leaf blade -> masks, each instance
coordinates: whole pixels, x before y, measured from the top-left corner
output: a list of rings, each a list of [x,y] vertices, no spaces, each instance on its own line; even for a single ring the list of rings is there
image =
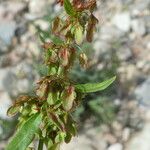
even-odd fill
[[[41,122],[41,118],[42,118],[40,114],[36,114],[34,115],[27,120],[24,124],[17,132],[8,145],[7,144],[6,150],[26,150],[26,149],[31,142],[34,137],[35,132],[38,130],[40,122]]]
[[[75,16],[76,13],[74,9],[69,0],[64,0],[64,7],[67,14],[71,16]]]
[[[116,76],[113,77],[100,83],[91,83],[83,84],[75,85],[76,90],[80,91],[82,93],[90,93],[104,90],[105,89],[115,81],[116,77]]]

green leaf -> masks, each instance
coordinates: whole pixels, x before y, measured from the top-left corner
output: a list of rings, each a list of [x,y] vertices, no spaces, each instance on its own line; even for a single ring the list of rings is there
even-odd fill
[[[42,30],[39,26],[35,26],[38,34],[41,41],[42,42],[44,43],[46,39],[48,39],[50,36],[49,32]]]
[[[66,133],[62,132],[58,133],[55,139],[55,142],[58,143],[64,142],[65,136],[66,138]]]
[[[60,150],[60,144],[62,143],[56,143],[54,144],[50,147],[48,147],[48,150]]]
[[[75,16],[76,14],[76,12],[71,4],[69,0],[64,0],[64,7],[67,14],[71,16]]]
[[[63,44],[64,43],[62,39],[57,36],[51,35],[50,38],[54,44],[59,45]]]
[[[34,137],[34,135],[37,131],[38,129],[42,118],[40,114],[36,114],[32,116],[24,123],[24,124],[17,132],[14,136],[10,142],[7,146],[5,150],[26,150],[26,149],[32,141]]]
[[[115,81],[116,77],[116,76],[113,77],[100,83],[91,83],[83,84],[75,85],[76,90],[80,91],[82,93],[89,93],[94,92],[101,91],[105,89]]]
[[[49,39],[55,44],[58,45],[60,45],[64,43],[62,39],[57,36],[52,35],[51,31],[49,34],[49,31],[45,31],[40,28],[41,27],[36,26],[37,32],[41,41],[41,42],[45,43],[46,40]]]

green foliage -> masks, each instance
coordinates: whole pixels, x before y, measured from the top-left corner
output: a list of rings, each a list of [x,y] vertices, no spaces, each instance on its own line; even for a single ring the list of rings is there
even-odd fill
[[[6,148],[6,150],[26,150],[26,149],[30,143],[31,143],[33,139],[35,134],[37,131],[39,127],[39,125],[41,121],[41,116],[40,114],[36,114],[34,115],[27,120],[17,132],[14,137],[13,137],[11,141]]]
[[[110,124],[115,117],[115,113],[117,108],[111,103],[113,102],[111,102],[109,97],[99,97],[101,98],[93,99],[88,103],[88,107],[89,106],[91,113],[92,111],[94,118],[95,116],[95,122],[98,123],[105,123]]]
[[[5,140],[9,138],[7,137],[10,137],[14,131],[15,127],[17,123],[16,119],[9,120],[5,120],[1,118],[0,119],[0,125],[1,131],[0,136],[0,140]]]
[[[113,77],[113,78],[106,80],[100,83],[92,83],[94,84],[90,83],[84,84],[75,85],[75,88],[81,92],[82,93],[91,93],[104,90],[105,89],[109,86],[115,81],[116,77]]]
[[[72,112],[78,107],[87,93],[95,92],[103,90],[109,86],[115,79],[115,77],[100,83],[95,83],[79,84],[75,82],[70,78],[71,70],[77,60],[82,68],[87,68],[88,64],[88,59],[81,46],[85,33],[86,35],[86,39],[88,42],[92,42],[96,24],[99,22],[93,14],[93,11],[96,6],[96,1],[94,0],[91,2],[85,4],[84,2],[73,0],[74,1],[66,0],[58,0],[63,5],[66,12],[66,17],[60,17],[56,16],[52,23],[50,31],[44,31],[37,27],[38,32],[42,43],[43,43],[42,47],[44,52],[44,65],[47,67],[42,69],[45,70],[46,75],[41,78],[37,83],[37,87],[35,91],[35,95],[29,96],[27,95],[18,97],[13,106],[10,107],[8,111],[8,115],[15,115],[18,111],[20,114],[18,128],[16,133],[14,137],[8,145],[6,150],[14,149],[15,150],[24,150],[29,147],[30,144],[34,139],[36,133],[36,137],[39,141],[39,145],[38,149],[42,150],[44,143],[48,149],[53,150],[60,150],[60,144],[63,142],[69,143],[72,137],[76,135],[76,124],[72,116]],[[94,103],[88,103],[92,110],[96,107]]]
[[[64,7],[67,14],[73,17],[76,15],[76,12],[73,7],[69,0],[64,0]]]

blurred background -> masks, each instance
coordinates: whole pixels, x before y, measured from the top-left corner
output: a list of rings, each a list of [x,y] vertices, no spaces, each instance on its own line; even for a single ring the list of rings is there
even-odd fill
[[[117,79],[115,83],[103,92],[99,92],[91,94],[85,97],[81,106],[73,114],[78,124],[78,129],[79,133],[77,137],[73,139],[70,144],[63,144],[62,150],[150,150],[150,68],[150,0],[97,0],[98,7],[95,13],[99,21],[93,44],[85,43],[81,46],[89,58],[90,67],[86,70],[80,68],[78,63],[71,73],[73,79],[81,83],[102,81],[117,74]],[[9,139],[14,133],[17,121],[17,117],[9,118],[6,114],[7,109],[18,95],[26,93],[32,93],[37,80],[46,73],[45,67],[43,65],[41,44],[39,39],[38,32],[42,30],[49,31],[50,24],[53,18],[63,10],[56,4],[56,0],[0,0],[0,150],[3,150]]]

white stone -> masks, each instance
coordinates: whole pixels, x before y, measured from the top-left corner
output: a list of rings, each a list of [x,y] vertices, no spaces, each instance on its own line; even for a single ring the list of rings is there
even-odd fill
[[[90,129],[83,131],[85,132],[73,138],[71,142],[68,144],[63,143],[61,147],[61,150],[91,150],[95,149],[100,150],[105,150],[107,146],[107,145],[104,139],[103,140],[103,136],[97,128],[88,128]]]
[[[8,45],[12,44],[11,43],[12,38],[14,35],[14,33],[16,29],[16,23],[13,21],[0,21],[0,39],[2,39],[2,41],[6,43]]]
[[[0,118],[5,119],[11,119],[7,116],[7,112],[8,108],[12,105],[12,102],[8,94],[9,93],[4,92],[0,92]]]
[[[37,15],[40,14],[44,14],[46,12],[47,8],[47,0],[33,0],[29,1],[29,9],[30,13]]]
[[[121,30],[125,32],[128,32],[130,29],[131,24],[131,20],[129,12],[121,12],[123,13],[119,13],[114,16],[112,20],[112,23],[116,26]]]
[[[117,143],[115,144],[114,144],[107,148],[109,149],[106,150],[123,150],[123,148],[122,144],[118,143]]]
[[[99,34],[100,40],[108,41],[112,42],[110,41],[114,40],[114,38],[118,39],[119,38],[123,35],[121,30],[117,30],[119,29],[115,27],[110,25],[105,25],[100,28],[100,33]]]
[[[125,128],[123,131],[122,136],[122,140],[126,142],[127,141],[128,141],[130,136],[130,132],[131,132],[129,128]]]
[[[137,98],[140,102],[142,104],[148,107],[149,105],[150,107],[150,91],[149,93],[150,87],[150,78],[148,78],[145,82],[138,86],[135,90],[135,94]]]
[[[9,74],[9,69],[0,69],[0,91],[1,91],[5,90],[4,81],[5,77]]]
[[[131,23],[132,30],[138,35],[142,35],[141,36],[145,34],[146,32],[146,28],[144,23],[145,22],[139,19],[134,19]]]
[[[144,127],[141,132],[138,133],[134,135],[134,136],[127,145],[126,149],[124,150],[150,150],[150,122],[146,122]]]
[[[42,30],[47,30],[49,27],[49,22],[39,19],[40,20],[36,20],[35,23],[34,21],[35,25],[39,26]]]

